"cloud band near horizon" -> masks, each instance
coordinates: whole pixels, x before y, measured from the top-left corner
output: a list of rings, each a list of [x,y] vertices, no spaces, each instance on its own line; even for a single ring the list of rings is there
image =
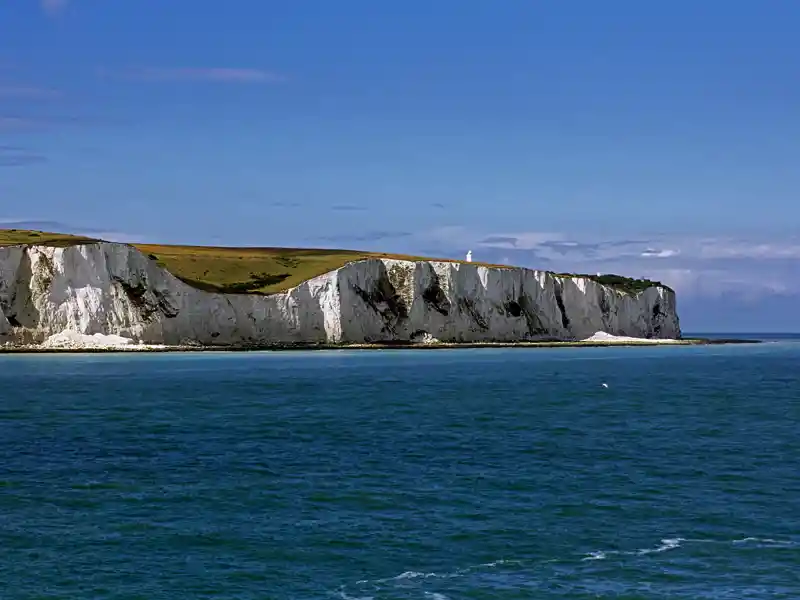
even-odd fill
[[[164,67],[137,67],[117,70],[105,68],[99,69],[98,74],[103,77],[108,77],[141,82],[195,82],[218,83],[278,83],[284,81],[284,77],[276,73],[256,68],[224,67],[180,67],[176,68]]]

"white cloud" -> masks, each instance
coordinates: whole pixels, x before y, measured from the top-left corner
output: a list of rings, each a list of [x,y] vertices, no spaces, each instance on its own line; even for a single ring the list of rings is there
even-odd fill
[[[561,271],[591,273],[603,272],[659,280],[673,287],[683,295],[714,297],[729,294],[751,298],[769,295],[800,294],[800,239],[789,237],[765,239],[724,236],[715,237],[682,235],[605,237],[586,235],[573,235],[563,232],[539,232],[477,231],[458,226],[442,227],[418,235],[408,241],[422,248],[424,243],[437,242],[437,248],[459,256],[463,249],[472,248],[475,261],[506,262],[523,266]]]
[[[678,255],[680,251],[667,249],[661,250],[651,249],[649,248],[641,252],[641,257],[667,258]]]
[[[794,241],[755,243],[742,240],[725,239],[721,240],[706,240],[699,243],[699,254],[706,258],[746,258],[769,259],[795,259],[800,258],[800,243]]]

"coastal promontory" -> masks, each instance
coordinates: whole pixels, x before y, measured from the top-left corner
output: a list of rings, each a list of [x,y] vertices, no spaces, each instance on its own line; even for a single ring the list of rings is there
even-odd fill
[[[561,274],[524,268],[340,250],[265,248],[226,248],[134,245],[40,232],[5,231],[0,239],[0,346],[44,345],[55,336],[116,336],[132,343],[170,346],[255,347],[367,344],[498,343],[583,340],[598,332],[647,339],[677,339],[681,335],[674,291],[659,283],[620,277]]]

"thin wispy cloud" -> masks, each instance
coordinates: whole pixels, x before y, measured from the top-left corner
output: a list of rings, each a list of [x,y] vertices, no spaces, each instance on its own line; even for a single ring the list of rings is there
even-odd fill
[[[314,238],[321,241],[341,243],[342,242],[352,243],[365,242],[374,242],[379,241],[406,238],[413,236],[410,232],[398,231],[368,231],[359,233],[322,236]]]
[[[35,153],[24,148],[12,146],[0,146],[0,167],[21,167],[44,163],[48,160],[45,156]]]
[[[68,4],[68,0],[40,0],[40,5],[43,11],[50,17],[54,17],[60,14],[66,8]]]
[[[92,116],[74,115],[50,115],[46,116],[27,114],[16,110],[14,113],[0,114],[0,133],[9,132],[22,132],[46,130],[63,127],[87,127],[123,124],[126,122]]]
[[[669,249],[661,249],[661,250],[649,248],[641,252],[641,257],[663,258],[667,258],[675,256],[678,254],[678,251]]]
[[[358,211],[363,211],[367,210],[365,206],[346,204],[342,204],[338,205],[334,205],[330,208],[335,211],[351,212]]]
[[[12,116],[6,116],[0,115],[0,132],[12,132],[39,128],[42,126],[42,122],[36,119],[26,117]]]
[[[145,82],[194,82],[242,84],[269,83],[278,83],[284,80],[282,76],[273,72],[255,68],[212,67],[190,68],[140,67],[117,70],[103,68],[98,71],[100,76]]]
[[[39,99],[44,100],[57,98],[61,96],[60,92],[52,89],[23,85],[6,85],[0,84],[0,99]]]

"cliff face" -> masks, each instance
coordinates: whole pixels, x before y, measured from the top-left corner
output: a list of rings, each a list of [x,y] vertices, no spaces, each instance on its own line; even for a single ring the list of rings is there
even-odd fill
[[[598,331],[637,337],[673,338],[681,336],[673,291],[653,286],[633,297],[585,278],[560,278],[549,273],[519,268],[494,268],[458,263],[372,259],[355,262],[310,280],[288,291],[268,296],[208,293],[188,286],[131,246],[106,242],[60,248],[37,246],[0,248],[0,342],[35,344],[65,330],[86,334],[113,334],[150,344],[184,345],[351,343],[438,340],[445,342],[507,342],[542,339],[582,340]]]

